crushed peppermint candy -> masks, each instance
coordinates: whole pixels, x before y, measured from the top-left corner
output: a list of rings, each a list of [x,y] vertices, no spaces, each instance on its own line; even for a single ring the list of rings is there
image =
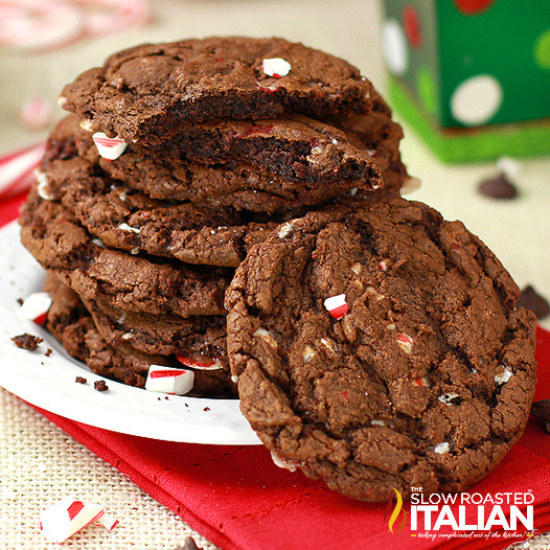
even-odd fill
[[[314,348],[308,345],[306,345],[302,353],[303,359],[305,363],[309,363],[314,357],[317,353]]]
[[[262,71],[267,75],[276,78],[280,78],[284,76],[288,75],[291,69],[291,65],[285,60],[281,58],[269,58],[263,60],[262,65]]]
[[[271,347],[275,348],[279,347],[276,341],[273,337],[271,333],[265,329],[260,327],[253,333],[253,337],[255,337],[259,338],[263,340],[271,346]]]
[[[434,449],[434,453],[439,454],[444,454],[449,452],[450,450],[450,444],[447,442],[444,442],[437,444]]]
[[[128,232],[132,232],[136,234],[139,234],[141,230],[138,228],[133,227],[129,225],[126,223],[121,223],[117,228],[117,229]]]
[[[338,320],[342,319],[349,311],[349,307],[346,301],[346,294],[341,294],[336,296],[331,297],[324,300],[324,306],[332,317]]]
[[[280,226],[278,233],[278,237],[279,239],[283,239],[292,233],[294,224],[292,223],[294,222],[286,222]]]
[[[35,176],[37,180],[37,191],[39,196],[44,200],[49,201],[54,200],[54,198],[48,191],[48,179],[45,173],[38,169],[35,169]]]
[[[23,302],[19,311],[19,317],[33,321],[36,323],[41,325],[45,323],[47,314],[52,304],[52,300],[48,292],[37,292],[29,295]]]
[[[496,384],[498,385],[502,385],[509,381],[513,374],[513,372],[508,367],[502,366],[496,374],[494,379]]]
[[[201,359],[197,359],[177,354],[176,357],[178,361],[188,367],[200,370],[217,370],[223,368],[222,362],[218,359],[206,357],[202,357]]]
[[[92,524],[97,522],[110,531],[119,523],[116,519],[106,513],[102,506],[94,504],[86,504],[71,497],[67,497],[55,503],[50,507],[42,512],[40,519],[40,528],[45,538],[52,542],[59,543],[63,542],[76,533]]]
[[[189,370],[180,369],[158,365],[151,365],[148,371],[145,387],[146,390],[159,392],[178,395],[185,395],[193,389],[194,385],[194,372]]]
[[[92,138],[101,157],[107,160],[117,160],[124,152],[128,145],[123,139],[117,137],[115,138],[109,138],[103,132],[98,132],[93,134]]]
[[[410,336],[405,333],[399,333],[396,338],[397,344],[406,354],[410,354],[412,349],[413,341],[413,340]]]

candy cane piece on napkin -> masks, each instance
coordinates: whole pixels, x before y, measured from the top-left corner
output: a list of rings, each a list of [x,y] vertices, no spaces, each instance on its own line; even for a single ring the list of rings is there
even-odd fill
[[[36,179],[34,172],[39,164],[44,152],[45,143],[40,143],[0,157],[0,199],[4,199],[23,191],[29,188]]]

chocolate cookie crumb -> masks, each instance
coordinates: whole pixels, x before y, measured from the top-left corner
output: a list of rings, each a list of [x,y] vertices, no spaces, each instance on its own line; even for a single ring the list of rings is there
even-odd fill
[[[500,173],[497,177],[488,179],[482,182],[479,186],[480,193],[486,196],[497,199],[512,199],[516,197],[518,193],[516,188],[508,179],[504,173]]]
[[[188,537],[185,541],[183,546],[176,549],[174,550],[203,550],[199,547],[198,547],[196,543],[192,537]]]
[[[26,333],[13,337],[12,340],[17,347],[33,351],[37,349],[38,345],[43,342],[43,339],[39,337]]]
[[[206,407],[202,410],[205,412],[211,411],[210,410],[210,408],[208,407]]]
[[[531,407],[531,414],[543,423],[546,431],[550,434],[550,399],[534,402]]]
[[[47,348],[47,350],[45,354],[46,357],[50,357],[53,352],[54,351],[50,348]]]
[[[546,317],[550,314],[550,304],[545,298],[538,294],[532,286],[528,285],[523,289],[516,305],[518,307],[523,307],[533,312],[538,319],[542,319]]]
[[[83,377],[79,376],[76,376],[75,379],[75,383],[83,384],[87,384],[87,379]]]
[[[100,380],[94,382],[94,389],[101,392],[107,391],[109,389],[105,382],[106,381]]]

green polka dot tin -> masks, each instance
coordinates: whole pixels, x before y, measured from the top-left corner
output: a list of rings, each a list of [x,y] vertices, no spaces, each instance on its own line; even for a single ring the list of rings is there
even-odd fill
[[[390,96],[398,113],[415,126],[425,138],[430,131],[429,143],[433,144],[439,134],[443,138],[436,151],[444,160],[455,161],[481,160],[502,155],[520,155],[550,153],[550,2],[546,0],[519,2],[515,0],[385,0],[381,35],[384,60],[390,76]],[[465,139],[472,134],[477,138],[474,159]],[[447,151],[449,142],[453,140],[452,153]]]

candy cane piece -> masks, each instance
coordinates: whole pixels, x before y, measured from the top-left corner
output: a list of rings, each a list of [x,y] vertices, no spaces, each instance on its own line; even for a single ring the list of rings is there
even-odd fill
[[[83,30],[83,13],[68,3],[55,0],[18,0],[16,10],[12,4],[8,10],[4,9],[0,16],[0,44],[20,48],[36,50],[49,49],[65,45],[73,41],[81,35]]]
[[[34,172],[40,161],[44,152],[44,144],[40,143],[20,150],[10,154],[0,157],[0,198],[4,198],[22,191],[28,189],[35,180]]]
[[[189,370],[179,369],[158,365],[151,365],[149,369],[145,385],[146,390],[179,395],[184,395],[193,389],[194,383],[194,372]]]
[[[119,524],[119,520],[118,520],[112,516],[105,513],[96,519],[96,523],[100,523],[103,527],[109,531],[111,531]]]
[[[291,69],[291,65],[285,60],[281,58],[269,58],[262,61],[262,71],[267,75],[276,78],[280,78],[284,76],[288,75]]]
[[[92,138],[101,157],[107,160],[115,160],[123,154],[128,144],[124,142],[121,138],[109,138],[104,133],[98,132],[93,134]]]
[[[223,368],[223,366],[219,360],[206,357],[201,360],[197,360],[187,356],[180,355],[176,355],[177,360],[186,366],[196,369],[203,370],[215,370]]]
[[[349,311],[349,307],[346,301],[346,294],[341,294],[336,296],[328,298],[324,301],[324,305],[327,310],[331,316],[338,320],[342,319]]]
[[[40,528],[44,536],[52,542],[60,543],[66,540],[73,535],[101,518],[105,513],[101,506],[92,504],[86,504],[71,497],[67,497],[55,503],[49,508],[42,512],[40,520]]]
[[[37,292],[28,296],[24,301],[19,311],[19,316],[24,319],[32,320],[36,323],[41,325],[45,323],[47,314],[51,306],[52,302],[50,295],[46,292]]]

